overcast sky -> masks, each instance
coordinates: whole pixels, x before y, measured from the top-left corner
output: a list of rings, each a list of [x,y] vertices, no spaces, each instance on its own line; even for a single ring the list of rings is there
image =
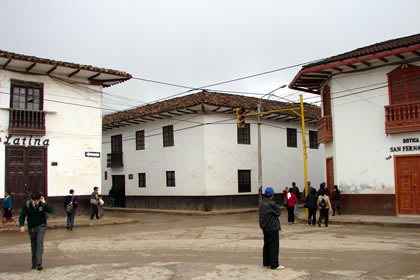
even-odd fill
[[[194,87],[200,87],[229,80],[311,61],[339,54],[374,43],[420,33],[420,0],[399,0],[305,1],[189,0],[161,0],[137,1],[80,0],[64,1],[50,0],[38,1],[2,1],[0,21],[1,50],[57,60],[90,65],[128,72],[135,77]],[[140,105],[183,92],[186,89],[148,83],[134,79],[106,89],[105,107],[119,109]],[[227,90],[266,94],[284,84],[289,84],[301,67],[291,69],[223,85],[212,87],[213,90]],[[284,88],[276,91],[276,95],[297,101],[299,92]],[[305,93],[304,98],[312,96]]]

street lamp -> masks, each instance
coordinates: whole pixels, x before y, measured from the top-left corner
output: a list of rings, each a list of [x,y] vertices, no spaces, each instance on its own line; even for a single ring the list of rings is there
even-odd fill
[[[257,106],[257,110],[258,116],[257,114],[258,124],[258,186],[259,184],[258,193],[258,201],[260,206],[262,199],[262,190],[263,186],[262,177],[262,162],[261,141],[261,117],[260,117],[262,102],[263,98],[268,95],[267,101],[269,99],[274,92],[278,90],[286,87],[288,85],[281,85],[281,86],[275,89],[264,95],[260,98],[259,103]]]

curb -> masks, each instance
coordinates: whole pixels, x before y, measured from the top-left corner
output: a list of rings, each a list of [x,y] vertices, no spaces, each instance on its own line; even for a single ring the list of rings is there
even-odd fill
[[[420,223],[411,223],[391,222],[386,222],[372,221],[352,220],[329,220],[328,222],[329,224],[346,225],[350,224],[351,225],[369,225],[373,226],[392,227],[396,227],[415,228],[420,228]],[[296,217],[299,221],[306,223],[307,223],[307,219],[299,216]]]
[[[74,224],[74,228],[85,227],[94,227],[110,225],[129,224],[138,222],[138,220],[132,219],[126,219],[118,221],[116,220],[102,221],[99,223],[86,223],[86,222]],[[12,232],[19,231],[21,227],[17,226],[7,226],[5,227],[0,227],[0,232]],[[59,224],[55,224],[47,225],[47,229],[53,229],[66,228],[66,222],[64,219],[63,222]],[[27,231],[26,225],[25,227],[25,231]]]
[[[104,211],[115,212],[141,213],[156,213],[169,214],[180,215],[178,214],[185,215],[200,215],[204,216],[209,215],[220,215],[235,214],[248,213],[259,212],[258,208],[235,209],[227,210],[202,211],[196,210],[175,210],[157,209],[135,208],[119,208],[113,207],[115,208],[103,207]]]

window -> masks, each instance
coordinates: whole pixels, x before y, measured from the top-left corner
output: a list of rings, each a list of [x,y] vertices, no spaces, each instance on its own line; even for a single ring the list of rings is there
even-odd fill
[[[23,109],[30,110],[39,111],[43,110],[43,83],[28,82],[16,80],[11,80],[11,92],[10,107],[16,109]]]
[[[396,104],[416,102],[420,102],[420,67],[411,65],[407,65],[399,67],[388,74],[388,76],[390,103],[391,105]]]
[[[245,126],[246,127],[240,128],[238,126],[237,131],[237,138],[238,144],[250,144],[250,124],[246,123]]]
[[[145,188],[146,186],[146,173],[138,173],[138,187],[141,188]]]
[[[175,171],[166,171],[166,181],[167,187],[175,187]]]
[[[122,143],[122,134],[118,134],[120,135],[115,135],[111,136],[111,153],[107,154],[107,167],[122,167],[123,165],[123,153],[122,148],[123,150]]]
[[[297,129],[289,128],[287,128],[287,147],[297,147]]]
[[[251,170],[238,170],[238,192],[241,193],[247,192],[251,192]]]
[[[144,150],[145,148],[145,139],[144,130],[139,130],[141,131],[136,131],[136,150]]]
[[[169,125],[171,126],[167,126],[163,127],[163,146],[165,147],[174,146],[174,140],[173,129],[173,125]]]
[[[317,132],[318,131],[309,131],[309,145],[310,149],[318,149]]]

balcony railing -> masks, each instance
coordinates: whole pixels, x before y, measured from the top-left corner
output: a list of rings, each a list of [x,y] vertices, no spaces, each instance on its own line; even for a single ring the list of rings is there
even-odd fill
[[[119,153],[111,153],[107,154],[107,167],[123,167],[123,153],[121,152]]]
[[[18,109],[10,108],[9,119],[9,130],[8,128],[10,134],[35,135],[45,135],[45,111],[36,111],[32,110]]]
[[[410,102],[412,103],[397,104],[393,105],[385,106],[385,130],[386,134],[390,134],[406,132],[412,132],[420,130],[420,102]]]
[[[324,116],[323,118],[318,121],[318,143],[327,143],[332,141],[333,140],[332,121],[332,117],[330,116]]]

